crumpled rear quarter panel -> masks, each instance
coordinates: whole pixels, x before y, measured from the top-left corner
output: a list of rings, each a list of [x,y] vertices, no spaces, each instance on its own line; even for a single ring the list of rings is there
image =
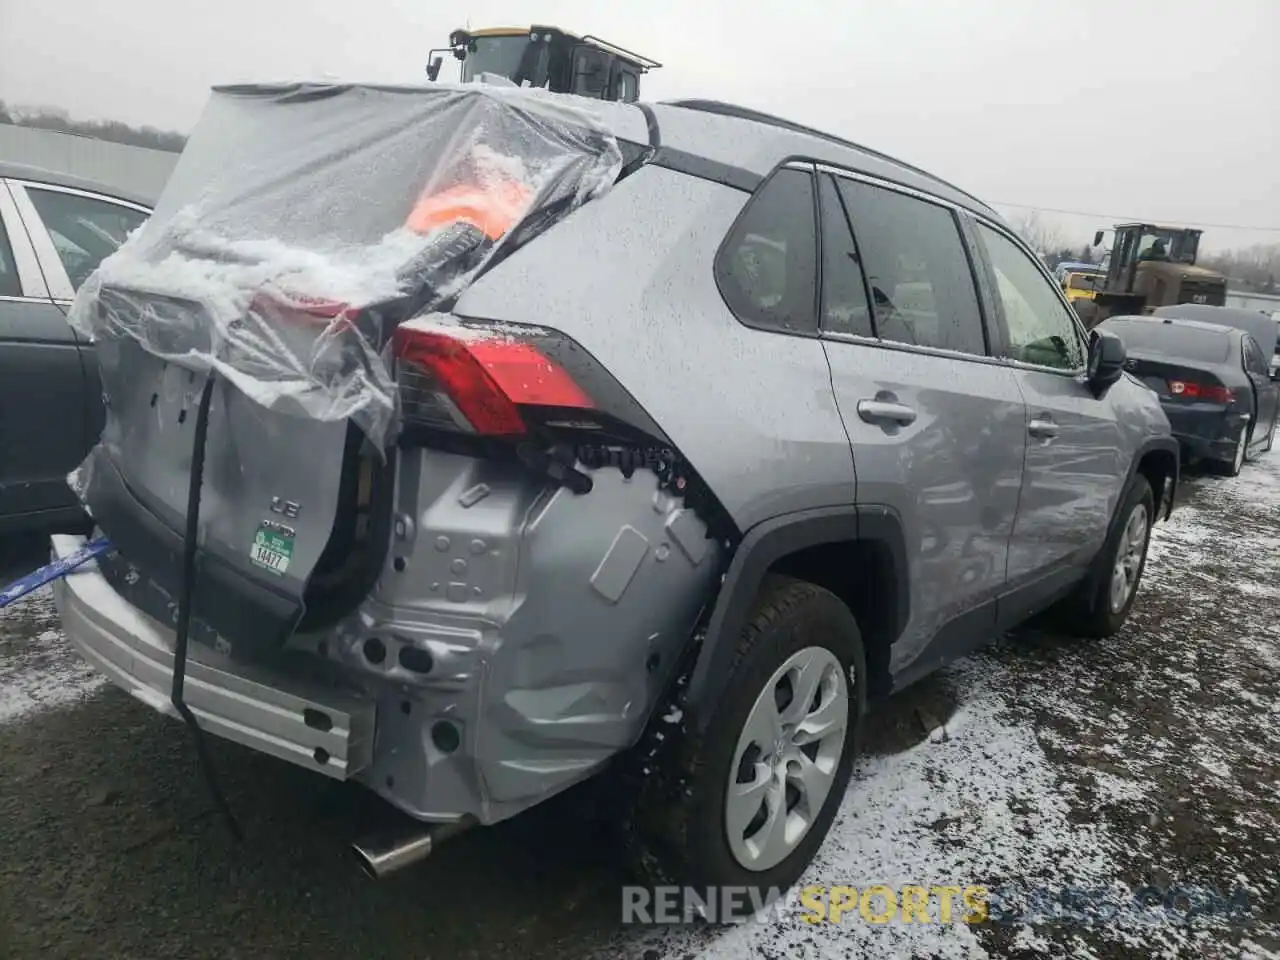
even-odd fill
[[[627,479],[613,466],[593,471],[594,489],[586,496],[544,485],[516,466],[432,451],[404,456],[399,477],[397,535],[380,583],[358,615],[342,627],[334,655],[355,668],[380,700],[374,763],[360,777],[391,802],[417,817],[446,820],[470,813],[484,822],[498,821],[582,778],[637,739],[720,574],[720,546],[705,537],[705,525],[677,499],[659,491],[656,477],[644,470]],[[433,742],[432,726],[446,720],[461,733],[461,747],[448,754]],[[429,653],[432,667],[424,674],[402,666],[399,652],[405,647]],[[370,663],[362,651],[373,636],[386,647],[383,663]]]

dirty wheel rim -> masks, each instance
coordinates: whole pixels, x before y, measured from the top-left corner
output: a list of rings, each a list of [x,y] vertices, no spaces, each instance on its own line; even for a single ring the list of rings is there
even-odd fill
[[[775,671],[761,691],[747,717],[734,751],[725,803],[725,827],[730,850],[739,864],[752,871],[770,870],[788,856],[807,835],[829,796],[844,747],[849,713],[849,680],[837,657],[827,649],[814,646],[793,653]]]
[[[1117,549],[1110,590],[1110,608],[1113,613],[1118,613],[1130,599],[1136,588],[1147,546],[1149,524],[1146,504],[1138,504],[1131,513],[1121,534]]]

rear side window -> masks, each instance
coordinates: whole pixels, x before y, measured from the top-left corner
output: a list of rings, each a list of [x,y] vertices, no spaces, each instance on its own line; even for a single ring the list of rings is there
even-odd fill
[[[825,331],[873,337],[870,306],[859,262],[859,256],[843,205],[833,180],[828,174],[820,178],[820,205],[822,228],[822,304],[821,327]]]
[[[808,333],[816,332],[816,256],[815,211],[812,176],[807,172],[782,168],[758,190],[728,235],[717,260],[716,272],[720,290],[733,313],[748,326],[789,332]]]
[[[851,219],[872,301],[876,335],[881,339],[978,355],[987,354],[980,310],[969,260],[953,213],[942,206],[856,181],[841,179],[839,189]]]
[[[15,259],[4,224],[0,221],[0,296],[8,296],[19,297],[23,293],[17,271]],[[4,190],[4,186],[0,182],[0,190]]]

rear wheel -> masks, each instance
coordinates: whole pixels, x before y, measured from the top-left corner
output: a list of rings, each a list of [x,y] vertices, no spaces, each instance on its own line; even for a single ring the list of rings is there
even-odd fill
[[[847,785],[858,746],[865,703],[865,658],[858,626],[848,608],[833,593],[809,583],[773,576],[766,580],[737,648],[723,696],[710,706],[704,734],[689,733],[651,775],[642,781],[628,832],[632,865],[649,884],[690,886],[705,896],[709,887],[745,887],[755,892],[738,906],[744,916],[795,883],[829,830]]]
[[[1242,427],[1241,432],[1234,450],[1232,460],[1228,461],[1219,461],[1215,466],[1218,473],[1228,477],[1238,476],[1246,460],[1250,435],[1247,427]]]
[[[1155,508],[1154,495],[1148,481],[1139,473],[1131,481],[1122,498],[1113,528],[1103,549],[1096,558],[1080,590],[1064,605],[1065,627],[1069,632],[1088,637],[1100,638],[1111,636],[1123,626],[1136,597],[1145,565]]]

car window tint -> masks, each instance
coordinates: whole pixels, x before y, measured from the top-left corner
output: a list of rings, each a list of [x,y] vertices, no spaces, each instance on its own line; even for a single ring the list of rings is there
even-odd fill
[[[716,264],[721,290],[732,311],[747,325],[797,332],[816,331],[816,240],[812,176],[806,172],[784,169],[772,176],[753,197],[729,235]]]
[[[1052,283],[1036,266],[1032,259],[1010,239],[980,223],[978,228],[996,275],[997,289],[1008,330],[1006,349],[1009,358],[1038,365],[1076,371],[1085,365],[1085,349],[1071,312],[1061,301]]]
[[[103,200],[28,186],[27,193],[50,235],[72,285],[78,289],[103,260],[122,245],[127,236],[147,219],[147,215],[131,208]]]
[[[12,248],[4,224],[0,222],[0,296],[22,296],[23,292],[17,272],[16,263]],[[0,190],[5,189],[0,183]]]
[[[1246,335],[1243,339],[1245,350],[1245,366],[1248,371],[1264,375],[1268,374],[1268,367],[1263,357],[1262,350],[1252,336]]]
[[[854,238],[851,232],[844,208],[832,178],[824,175],[820,179],[820,206],[822,226],[822,307],[821,325],[823,330],[869,337],[873,335],[870,309]]]
[[[842,179],[839,188],[846,202],[872,299],[876,335],[883,339],[980,355],[986,354],[980,310],[970,266],[954,216],[947,208],[885,189]]]

